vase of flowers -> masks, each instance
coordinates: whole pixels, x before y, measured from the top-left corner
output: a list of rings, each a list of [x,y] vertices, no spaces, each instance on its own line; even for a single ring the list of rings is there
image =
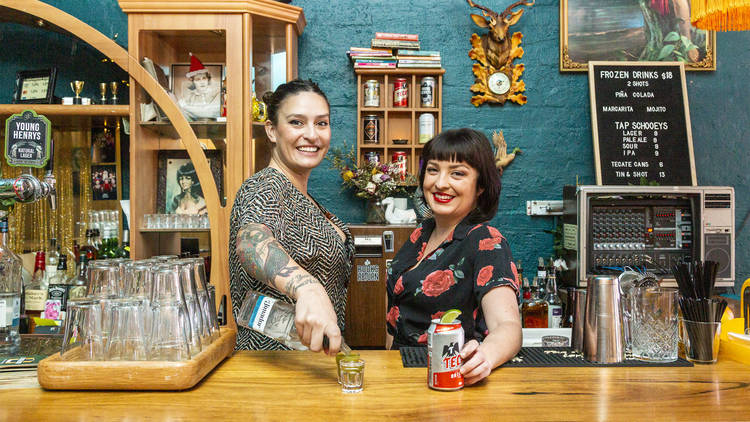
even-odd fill
[[[385,223],[385,211],[381,201],[388,196],[403,195],[408,193],[408,187],[416,185],[416,178],[409,174],[403,182],[395,166],[383,163],[375,163],[364,159],[361,165],[357,165],[356,152],[355,148],[347,148],[346,144],[341,148],[332,148],[327,159],[331,162],[331,167],[338,171],[342,180],[342,189],[347,189],[353,191],[355,196],[366,200],[365,213],[367,223],[380,224]]]

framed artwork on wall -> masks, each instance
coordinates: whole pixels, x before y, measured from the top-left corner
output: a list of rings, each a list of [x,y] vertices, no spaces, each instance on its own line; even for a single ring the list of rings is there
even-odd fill
[[[108,127],[94,127],[91,132],[92,148],[91,147],[92,163],[112,163],[116,162],[116,139],[112,129]]]
[[[52,104],[55,99],[54,94],[57,72],[56,68],[30,71],[19,71],[16,75],[16,85],[13,99],[13,103],[46,104]]]
[[[179,151],[161,150],[159,154],[158,163],[157,212],[164,214],[196,214],[201,215],[207,213],[205,198],[193,164],[186,151]],[[223,171],[221,151],[217,150],[206,150],[205,152],[219,193],[219,198],[223,197]]]
[[[91,165],[91,185],[93,200],[117,200],[117,194],[116,165],[112,164],[113,165]]]
[[[684,62],[686,70],[716,70],[716,32],[697,29],[690,25],[690,0],[560,0],[560,72],[588,71],[588,61],[647,61]]]
[[[222,88],[223,64],[205,64],[198,72],[189,64],[172,64],[170,69],[171,81],[171,91],[176,96],[178,104],[186,115],[195,120],[215,120],[221,115],[222,99]]]

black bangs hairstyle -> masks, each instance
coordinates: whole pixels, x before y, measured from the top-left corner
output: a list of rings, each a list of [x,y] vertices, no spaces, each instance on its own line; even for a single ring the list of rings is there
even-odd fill
[[[477,201],[477,208],[469,214],[469,221],[473,224],[491,220],[497,212],[501,187],[500,171],[495,167],[494,156],[489,140],[483,133],[469,128],[463,128],[443,131],[432,139],[423,147],[422,160],[419,173],[419,187],[423,186],[427,163],[431,160],[464,162],[478,171],[477,189],[484,189]]]
[[[323,98],[330,109],[330,104],[325,94],[316,83],[311,80],[294,79],[292,81],[279,85],[275,91],[265,93],[262,98],[267,107],[267,119],[271,121],[274,125],[278,125],[278,111],[283,101],[290,96],[303,92],[312,92],[318,94]]]

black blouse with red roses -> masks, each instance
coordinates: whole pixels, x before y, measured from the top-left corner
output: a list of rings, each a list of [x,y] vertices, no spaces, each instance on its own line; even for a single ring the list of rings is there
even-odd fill
[[[426,333],[432,319],[438,318],[449,309],[460,309],[462,313],[460,317],[467,341],[471,339],[481,340],[488,334],[481,310],[481,301],[484,295],[492,289],[501,286],[512,286],[518,297],[519,285],[517,272],[508,243],[497,229],[487,224],[469,224],[466,219],[457,225],[452,234],[414,269],[408,270],[421,259],[435,224],[434,219],[427,219],[413,232],[394,258],[388,271],[387,289],[388,299],[387,327],[388,333],[394,336],[394,347],[426,345]]]

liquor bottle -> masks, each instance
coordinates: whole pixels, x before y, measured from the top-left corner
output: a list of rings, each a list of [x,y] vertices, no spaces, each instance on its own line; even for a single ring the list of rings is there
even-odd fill
[[[538,280],[546,280],[547,273],[543,258],[538,256],[537,276],[536,276]],[[536,283],[537,286],[541,286],[544,284],[538,283]]]
[[[95,243],[95,233],[94,229],[86,229],[86,243],[80,247],[80,252],[81,250],[80,256],[87,256],[90,251],[93,257],[89,259],[97,259],[98,255],[98,249]]]
[[[77,268],[79,263],[80,253],[80,247],[77,239],[74,239],[73,242],[73,251],[72,249],[73,256],[75,260],[74,268],[78,269]]]
[[[564,309],[563,316],[562,327],[567,328],[573,328],[573,322],[574,317],[573,313],[574,301],[574,297],[575,287],[567,287],[566,291],[567,295],[566,305]]]
[[[69,299],[82,298],[86,296],[88,283],[87,274],[87,267],[89,259],[84,253],[79,256],[79,262],[77,274],[70,282],[69,293],[68,295]],[[91,251],[89,251],[90,255]]]
[[[44,309],[48,291],[45,285],[45,251],[38,251],[36,254],[34,272],[31,280],[29,284],[25,289],[25,295],[24,299],[25,309],[25,313],[29,320],[29,325],[30,333],[34,332],[34,317],[39,317]]]
[[[100,229],[93,229],[93,239],[94,245],[97,251],[101,250],[103,245],[102,244],[101,232]],[[99,259],[99,253],[97,253],[97,259]]]
[[[522,319],[523,327],[528,328],[547,328],[548,324],[548,305],[541,294],[538,285],[538,277],[535,277],[532,283],[530,297],[522,306]]]
[[[295,313],[293,305],[261,294],[250,289],[245,296],[238,315],[238,324],[266,335],[293,349],[300,350],[307,349],[300,341],[294,321]]]
[[[130,256],[129,234],[129,230],[123,230],[123,239],[122,244],[118,249],[118,258],[129,258]]]
[[[59,248],[57,244],[57,239],[53,237],[49,241],[49,246],[45,254],[45,272],[44,287],[47,288],[51,283],[52,279],[56,278],[56,275],[60,257]]]
[[[119,241],[117,237],[117,227],[112,224],[108,223],[102,230],[103,236],[102,244],[100,254],[102,258],[117,258],[118,256]]]
[[[21,297],[23,289],[22,276],[22,259],[10,249],[6,243],[8,228],[8,217],[3,217],[0,221],[0,354],[14,354],[18,352],[21,340],[20,333]]]
[[[521,299],[519,302],[519,314],[521,313],[523,304],[525,300],[526,291],[528,287],[524,282],[522,263],[520,259],[516,265],[516,267],[518,276],[518,280],[520,284],[520,290],[519,295]]]
[[[546,295],[545,299],[548,304],[548,328],[561,328],[562,324],[562,303],[557,293],[557,286],[554,266],[547,272],[546,289]]]
[[[261,294],[255,291],[249,290],[246,295],[239,311],[237,323],[242,326],[261,333],[295,350],[308,350],[301,342],[294,323],[295,315],[294,305]],[[347,353],[352,351],[342,340],[341,350]],[[325,348],[328,340],[324,338],[323,342]]]
[[[56,320],[63,320],[65,316],[68,295],[67,260],[67,256],[63,254],[59,258],[59,260],[54,277],[50,279],[48,290],[48,297],[45,303],[44,318]]]

